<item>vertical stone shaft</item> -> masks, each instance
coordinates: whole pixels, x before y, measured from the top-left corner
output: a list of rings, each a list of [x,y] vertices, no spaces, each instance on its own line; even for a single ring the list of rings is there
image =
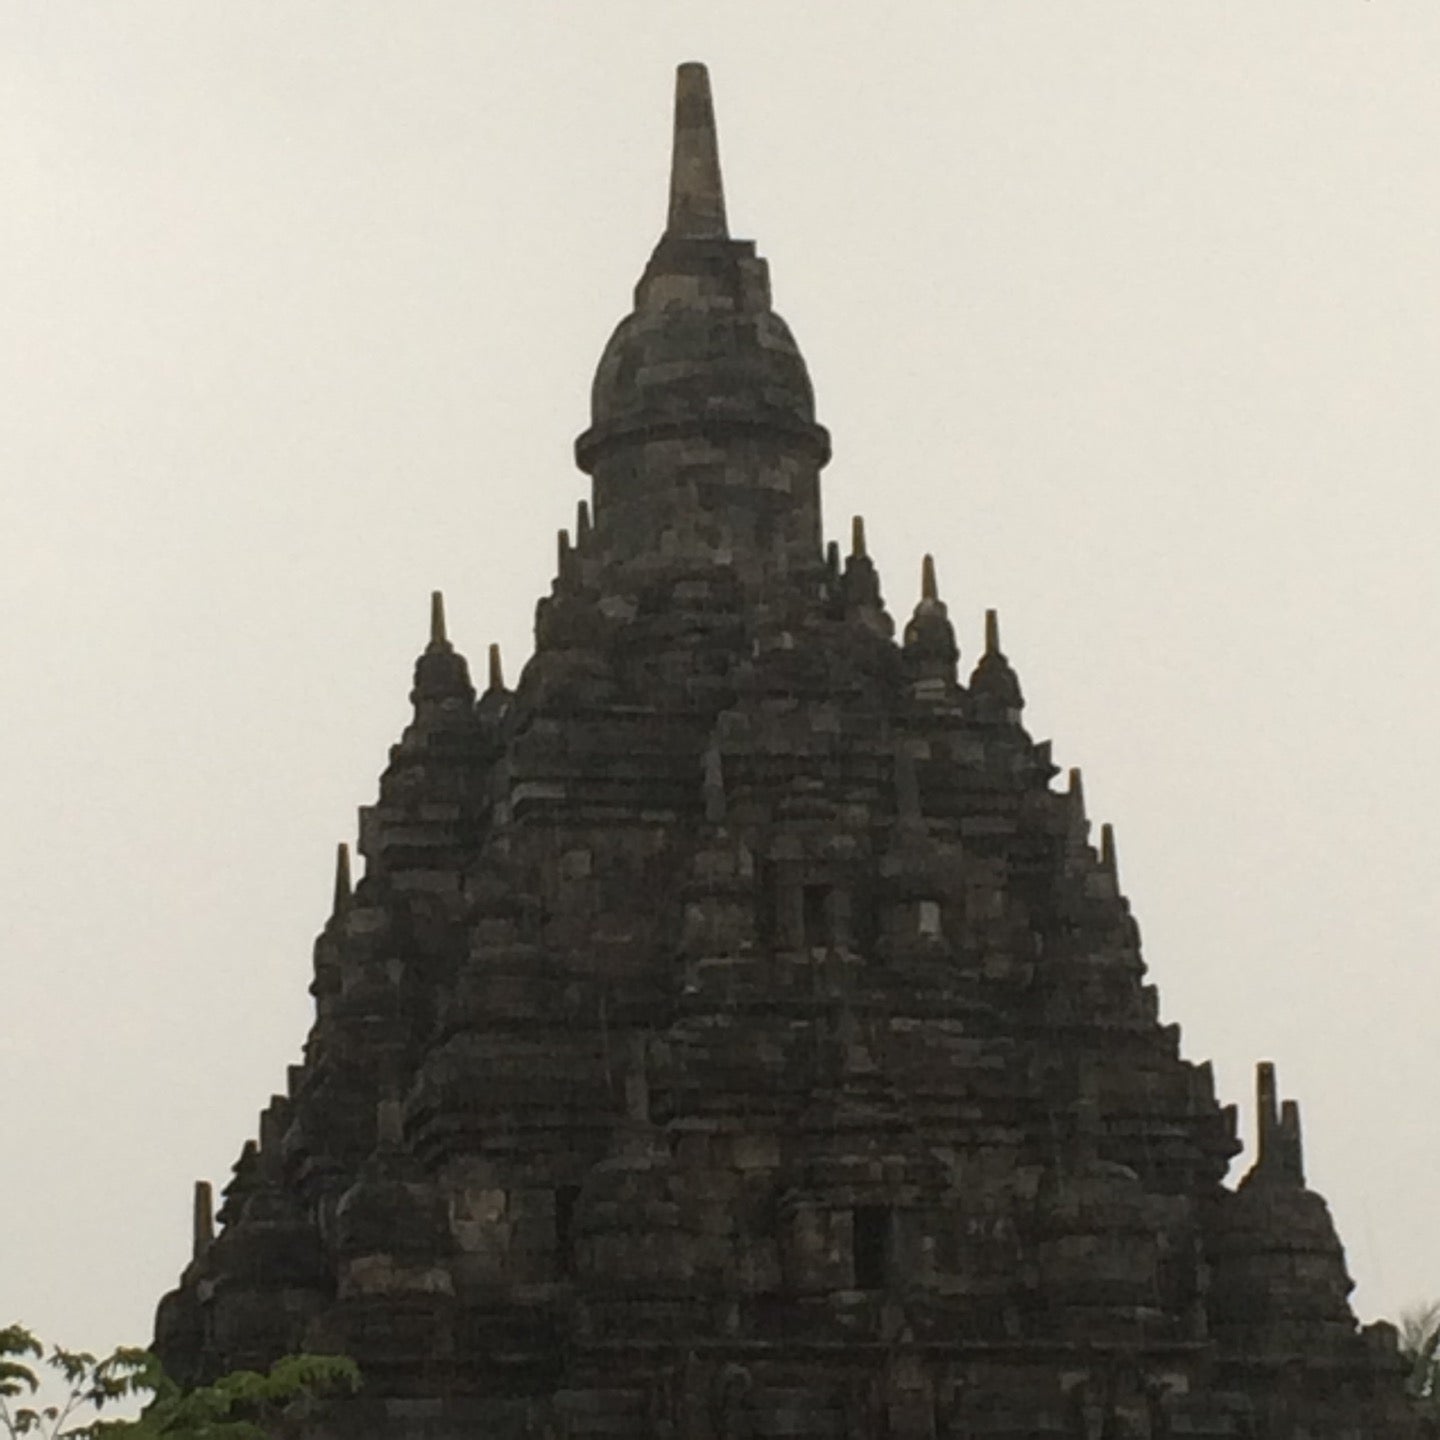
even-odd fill
[[[213,1193],[211,1183],[202,1179],[195,1182],[193,1204],[192,1257],[197,1261],[201,1258],[214,1238]]]
[[[1278,1159],[1279,1148],[1276,1144],[1279,1127],[1279,1120],[1275,1068],[1272,1062],[1259,1062],[1256,1072],[1257,1114],[1257,1165],[1263,1166]]]
[[[715,120],[708,74],[703,64],[688,63],[678,66],[677,75],[667,234],[679,238],[728,238]]]

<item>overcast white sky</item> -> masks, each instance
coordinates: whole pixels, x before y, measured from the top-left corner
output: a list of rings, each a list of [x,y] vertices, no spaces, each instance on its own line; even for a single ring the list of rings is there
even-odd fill
[[[221,1181],[308,1026],[309,944],[327,909],[330,862],[400,730],[431,587],[447,591],[452,634],[474,661],[498,638],[514,675],[582,482],[570,459],[595,361],[662,224],[673,64],[693,57],[712,66],[733,232],[759,239],[836,441],[825,500],[831,536],[862,510],[897,618],[915,603],[921,551],[932,549],[970,661],[992,604],[1028,694],[1030,729],[1084,771],[1093,817],[1110,820],[1164,1012],[1250,1118],[1252,1062],[1270,1057],[1304,1110],[1311,1181],[1332,1200],[1367,1318],[1440,1293],[1437,822],[1440,463],[1440,7],[1431,0],[795,3],[377,3],[0,0],[0,1096],[0,1316],[91,1347],[148,1339],[153,1303],[185,1262],[192,1179]]]

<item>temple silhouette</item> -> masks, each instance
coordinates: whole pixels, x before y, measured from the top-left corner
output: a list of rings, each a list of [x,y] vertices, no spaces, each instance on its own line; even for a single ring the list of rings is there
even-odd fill
[[[1160,1024],[1108,826],[1093,838],[1078,771],[1057,785],[1049,748],[1025,731],[1022,690],[991,611],[974,665],[965,667],[931,558],[898,639],[857,518],[845,553],[822,532],[820,474],[831,453],[799,348],[772,305],[766,261],[728,231],[706,70],[679,68],[668,223],[600,360],[576,461],[591,483],[535,617],[535,651],[511,689],[492,646],[483,690],[452,643],[438,594],[411,693],[414,710],[358,828],[364,874],[352,888],[348,848],[340,847],[332,912],[314,947],[314,1026],[213,1211],[209,1185],[196,1186],[193,1257],[158,1309],[156,1348],[174,1376],[191,1383],[303,1349],[353,1355],[365,1390],[301,1424],[313,1440],[440,1440],[1025,1437],[1359,1437],[1416,1435],[1392,1328],[1356,1324],[1344,1254],[1323,1200],[1305,1185],[1299,1109],[1258,1066],[1257,1144],[1238,1187],[1225,1181],[1240,1144],[1236,1108],[1218,1103],[1210,1067],[1181,1058],[1178,1027]]]

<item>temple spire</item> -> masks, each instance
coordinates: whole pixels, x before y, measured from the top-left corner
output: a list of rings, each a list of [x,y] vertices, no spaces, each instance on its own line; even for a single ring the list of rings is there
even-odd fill
[[[337,914],[351,898],[352,891],[350,855],[348,843],[340,842],[337,846],[333,898],[333,909]]]
[[[1261,1062],[1256,1065],[1257,1165],[1263,1166],[1275,1156],[1274,1138],[1279,1126],[1279,1113],[1275,1069],[1273,1062]]]
[[[728,239],[716,130],[708,73],[704,64],[689,62],[677,67],[673,144],[667,236],[675,238]]]
[[[456,701],[465,710],[474,703],[474,695],[465,661],[448,640],[443,595],[439,590],[431,592],[429,637],[427,646],[417,659],[410,698],[416,709],[415,723],[429,724],[456,709]]]
[[[1082,774],[1079,768],[1070,768],[1066,796],[1068,815],[1068,843],[1073,852],[1084,849],[1087,845],[1090,826],[1087,818]]]
[[[197,1262],[202,1259],[207,1249],[214,1239],[214,1217],[213,1194],[210,1182],[198,1179],[194,1184],[192,1226],[192,1258]]]
[[[938,600],[938,587],[936,575],[935,563],[932,555],[925,553],[922,563],[922,600],[933,601]]]
[[[976,717],[987,722],[1018,725],[1024,702],[1017,675],[1001,648],[998,612],[992,608],[985,611],[985,649],[971,676],[970,687]]]

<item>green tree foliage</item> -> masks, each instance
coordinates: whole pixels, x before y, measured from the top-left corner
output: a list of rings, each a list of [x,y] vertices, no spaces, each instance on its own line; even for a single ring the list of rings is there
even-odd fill
[[[1427,1305],[1413,1307],[1401,1314],[1398,1325],[1400,1351],[1410,1363],[1411,1369],[1407,1381],[1407,1390],[1422,1406],[1427,1413],[1440,1420],[1440,1301],[1433,1301]]]
[[[236,1371],[207,1386],[181,1392],[149,1351],[124,1346],[103,1357],[53,1346],[47,1353],[35,1336],[19,1325],[0,1329],[0,1437],[42,1440],[266,1440],[280,1420],[292,1418],[325,1397],[359,1388],[359,1374],[353,1362],[343,1357],[296,1354],[277,1361],[268,1372]],[[151,1397],[139,1419],[103,1419],[100,1412],[125,1400]]]

